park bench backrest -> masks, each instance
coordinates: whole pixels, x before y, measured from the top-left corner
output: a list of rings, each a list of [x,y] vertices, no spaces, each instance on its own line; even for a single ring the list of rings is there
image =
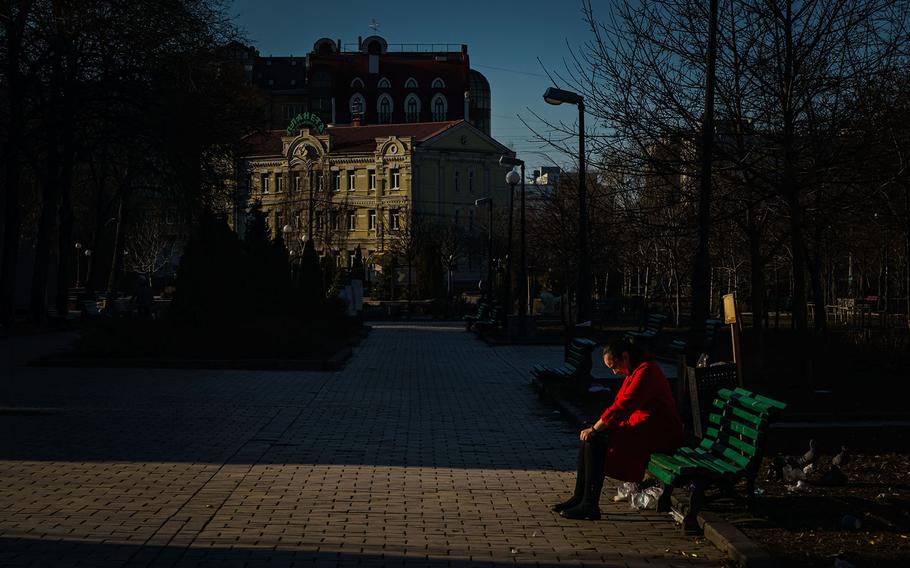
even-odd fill
[[[705,347],[710,348],[716,339],[720,330],[724,327],[724,323],[720,320],[716,319],[706,319],[705,342]]]
[[[708,417],[709,425],[701,442],[700,447],[750,473],[756,471],[762,459],[761,449],[770,417],[786,408],[786,404],[769,398],[758,395],[744,389],[738,388],[731,390],[722,388],[713,402],[714,410]]]
[[[576,338],[571,341],[565,362],[580,371],[586,373],[590,371],[592,367],[591,352],[597,344],[590,340],[583,338]]]
[[[644,331],[650,333],[652,332],[656,334],[660,332],[667,318],[664,314],[652,314],[648,319],[646,323]]]

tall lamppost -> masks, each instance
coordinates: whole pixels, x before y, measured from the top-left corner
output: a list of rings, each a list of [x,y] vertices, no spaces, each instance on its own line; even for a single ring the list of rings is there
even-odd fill
[[[474,204],[476,208],[487,203],[489,209],[488,232],[488,264],[487,283],[485,292],[487,297],[487,301],[491,303],[493,299],[492,291],[493,257],[493,202],[491,197],[485,197],[475,200]]]
[[[87,264],[86,281],[88,282],[90,276],[92,272],[92,249],[85,249],[84,254],[87,258]]]
[[[79,288],[81,283],[80,278],[80,273],[81,257],[80,259],[81,250],[83,246],[80,242],[75,242],[74,246],[76,250],[75,254],[76,266],[76,276],[75,287]]]
[[[520,240],[518,290],[519,332],[519,336],[524,336],[526,332],[527,301],[528,297],[525,283],[527,279],[526,250],[525,179],[525,164],[523,160],[506,156],[501,156],[500,165],[512,167],[519,166],[521,173],[517,175],[513,168],[507,175],[506,181],[514,188],[516,181],[516,176],[520,175],[521,188],[520,211]],[[511,221],[510,223],[510,245],[511,243]]]
[[[579,113],[579,176],[578,189],[579,211],[578,234],[578,262],[579,268],[576,292],[578,309],[576,323],[583,324],[590,322],[591,301],[590,264],[590,258],[588,253],[586,176],[584,128],[584,107],[583,96],[576,93],[551,87],[547,89],[543,96],[544,100],[550,104],[557,105],[565,103],[577,105]]]

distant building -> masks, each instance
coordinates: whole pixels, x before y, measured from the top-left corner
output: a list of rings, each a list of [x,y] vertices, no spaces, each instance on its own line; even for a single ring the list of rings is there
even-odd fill
[[[259,200],[274,233],[282,230],[292,253],[302,249],[302,241],[311,235],[320,254],[330,252],[348,267],[358,245],[370,265],[396,249],[412,223],[419,222],[440,231],[448,227],[459,227],[468,235],[487,227],[486,207],[476,208],[474,201],[492,195],[495,207],[506,208],[509,193],[499,161],[501,155],[514,155],[510,150],[464,120],[431,122],[359,125],[355,116],[354,125],[321,127],[314,116],[306,126],[294,131],[269,130],[251,135],[246,141],[249,149],[239,163],[238,196],[234,220],[235,227],[240,228],[249,202]],[[465,257],[456,270],[455,280],[476,280],[482,275],[480,258]]]
[[[359,39],[356,46],[342,46],[341,40],[319,39],[307,56],[263,57],[253,48],[235,42],[226,48],[227,58],[242,66],[245,79],[260,89],[266,97],[266,127],[274,129],[286,128],[293,118],[307,112],[315,114],[326,124],[350,124],[358,112],[361,124],[392,124],[465,120],[489,137],[491,130],[490,85],[482,74],[470,68],[467,46],[409,44],[390,46],[381,36]]]

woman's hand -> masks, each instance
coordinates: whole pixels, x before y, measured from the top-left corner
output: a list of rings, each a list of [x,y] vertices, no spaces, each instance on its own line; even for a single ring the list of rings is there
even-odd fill
[[[580,439],[583,443],[588,440],[588,438],[596,434],[596,430],[592,427],[584,429],[580,433]]]

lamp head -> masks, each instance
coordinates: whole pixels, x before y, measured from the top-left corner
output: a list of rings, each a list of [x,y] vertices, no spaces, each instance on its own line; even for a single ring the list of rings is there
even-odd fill
[[[520,182],[520,174],[514,170],[510,170],[506,175],[506,183],[513,187]]]
[[[287,224],[283,226],[282,231],[283,233],[287,234],[291,232],[292,230],[292,228],[290,224]]]
[[[546,102],[553,105],[558,105],[563,103],[578,104],[583,101],[583,97],[576,93],[560,89],[554,87],[550,87],[544,93],[543,97]]]
[[[478,199],[474,201],[475,206],[480,206],[492,201],[492,197],[484,197]]]
[[[501,156],[499,162],[501,166],[509,167],[522,166],[524,165],[524,161],[513,157],[507,156]]]

